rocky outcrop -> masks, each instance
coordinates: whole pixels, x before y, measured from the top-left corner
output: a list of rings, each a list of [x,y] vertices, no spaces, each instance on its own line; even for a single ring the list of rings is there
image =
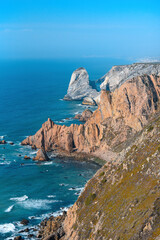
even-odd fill
[[[94,98],[89,97],[85,97],[83,100],[82,105],[89,105],[96,106],[97,104],[96,105],[96,100],[92,99]],[[99,102],[98,101],[98,103],[99,103]]]
[[[5,144],[8,143],[4,140],[1,140],[0,143],[1,144]]]
[[[32,159],[28,156],[26,155],[25,154],[24,159],[27,160]]]
[[[45,219],[45,220],[41,222],[40,229],[38,236],[40,236],[37,238],[41,238],[45,240],[55,240],[62,239],[62,238],[65,234],[62,223],[64,220],[66,216],[66,212],[64,212],[63,215],[55,217],[51,216],[49,219]]]
[[[33,160],[44,161],[48,161],[49,159],[44,149],[42,148],[40,149],[39,149],[36,155],[37,156],[33,158]]]
[[[129,65],[125,65],[113,66],[111,70],[100,79],[98,80],[103,83],[100,85],[101,89],[103,89],[113,91],[117,88],[121,86],[122,84],[128,80],[138,76],[141,76],[145,74],[148,75],[154,74],[156,75],[160,75],[160,63],[136,63]]]
[[[89,76],[86,70],[87,69],[82,68],[78,68],[78,69],[74,71],[71,77],[71,78],[67,92],[68,93],[64,96],[64,100],[82,100],[86,97],[88,97],[90,98],[89,105],[93,101],[95,106],[95,102],[93,99],[99,95],[99,93],[96,89],[96,87],[94,83],[89,80]],[[91,100],[92,98],[92,101]]]
[[[91,118],[84,124],[77,125],[72,123],[69,127],[62,125],[57,125],[50,119],[42,125],[42,127],[34,136],[30,136],[23,141],[21,145],[30,145],[45,149],[45,151],[50,151],[55,149],[62,150],[69,152],[81,152],[98,156],[99,156],[107,160],[116,156],[111,153],[120,148],[121,144],[127,141],[134,134],[142,129],[147,124],[149,120],[157,111],[159,107],[160,93],[160,77],[155,75],[147,76],[149,75],[142,75],[144,76],[136,77],[127,81],[122,86],[111,93],[104,90],[102,90],[100,102],[98,109],[93,113]]]
[[[86,121],[90,119],[93,114],[93,113],[90,109],[86,109],[85,112],[84,110],[82,114],[76,114],[74,118],[74,119],[78,119],[78,120],[86,122]]]

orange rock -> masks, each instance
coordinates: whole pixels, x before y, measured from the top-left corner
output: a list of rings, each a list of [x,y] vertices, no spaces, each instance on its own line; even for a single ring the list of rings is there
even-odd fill
[[[148,120],[157,112],[160,96],[160,76],[152,75],[150,76],[144,75],[133,78],[127,81],[113,92],[111,93],[102,89],[99,107],[86,122],[84,125],[80,124],[80,125],[73,124],[68,127],[64,125],[57,125],[50,119],[42,125],[42,127],[34,136],[30,136],[23,141],[21,145],[28,145],[35,146],[38,148],[44,148],[47,152],[56,148],[65,150],[71,153],[75,148],[78,152],[91,153],[95,155],[99,154],[102,149],[103,153],[103,156],[107,156],[107,152],[111,150],[118,145],[126,141],[131,134],[141,130],[143,126],[147,124]]]

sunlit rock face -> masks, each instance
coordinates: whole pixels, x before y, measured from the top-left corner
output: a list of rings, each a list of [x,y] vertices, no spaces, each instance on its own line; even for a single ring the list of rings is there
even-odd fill
[[[134,77],[141,76],[145,74],[149,75],[153,74],[158,75],[160,75],[160,63],[133,63],[135,64],[127,65],[113,66],[110,71],[103,76],[100,80],[102,83],[100,87],[102,89],[110,89],[108,90],[113,91],[118,87],[122,85],[122,84],[128,80],[133,78]]]
[[[93,99],[99,95],[99,93],[96,89],[94,82],[92,82],[89,80],[89,76],[85,68],[78,68],[78,69],[74,71],[71,77],[71,78],[67,92],[68,93],[64,96],[64,100],[83,100],[83,98],[88,97],[92,98]]]

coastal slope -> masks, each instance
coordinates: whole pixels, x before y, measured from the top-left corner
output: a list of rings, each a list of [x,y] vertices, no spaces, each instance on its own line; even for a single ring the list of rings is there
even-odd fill
[[[64,221],[60,224],[63,228],[64,234],[63,238],[59,238],[57,239],[70,240],[88,240],[86,239],[99,240],[158,240],[160,236],[160,141],[160,115],[158,114],[139,134],[132,139],[132,144],[120,154],[118,163],[109,162],[103,166],[87,184],[86,183],[85,189],[76,202],[68,211]],[[46,231],[46,228],[42,228],[41,233],[44,238],[52,233]]]
[[[84,124],[77,125],[73,124],[69,127],[56,124],[50,119],[42,125],[42,127],[36,134],[25,139],[21,145],[30,145],[48,151],[53,151],[57,150],[66,154],[75,155],[86,154],[90,156],[97,156],[104,159],[106,163],[94,176],[86,185],[84,190],[74,205],[65,213],[61,216],[51,218],[42,222],[39,233],[39,238],[46,240],[50,240],[54,239],[61,240],[151,240],[159,240],[160,234],[160,128],[160,76],[155,74],[148,75],[144,74],[130,78],[112,92],[105,90],[101,90],[100,102],[98,108]]]

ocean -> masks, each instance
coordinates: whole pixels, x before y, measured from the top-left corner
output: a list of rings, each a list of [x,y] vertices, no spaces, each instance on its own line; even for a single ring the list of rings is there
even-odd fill
[[[113,59],[86,58],[82,59],[30,60],[0,60],[0,138],[7,141],[7,145],[0,145],[0,239],[13,239],[17,235],[21,235],[28,240],[27,233],[18,233],[27,227],[20,224],[21,219],[28,219],[29,223],[28,227],[35,227],[43,219],[51,215],[56,215],[71,206],[75,202],[87,181],[92,177],[99,168],[95,163],[89,163],[84,161],[80,162],[69,159],[62,159],[52,156],[49,162],[38,163],[31,160],[24,160],[25,155],[29,156],[32,158],[36,155],[36,151],[27,146],[21,146],[20,143],[26,136],[33,135],[49,117],[57,123],[69,125],[72,123],[80,123],[76,120],[72,119],[74,115],[85,110],[86,106],[82,106],[80,101],[72,102],[62,100],[67,91],[68,86],[72,72],[79,67],[85,67],[89,74],[91,80],[95,80],[103,76],[113,65],[130,63],[129,61],[118,59]],[[10,145],[9,142],[14,142],[14,145]],[[95,110],[94,106],[91,110]]]

